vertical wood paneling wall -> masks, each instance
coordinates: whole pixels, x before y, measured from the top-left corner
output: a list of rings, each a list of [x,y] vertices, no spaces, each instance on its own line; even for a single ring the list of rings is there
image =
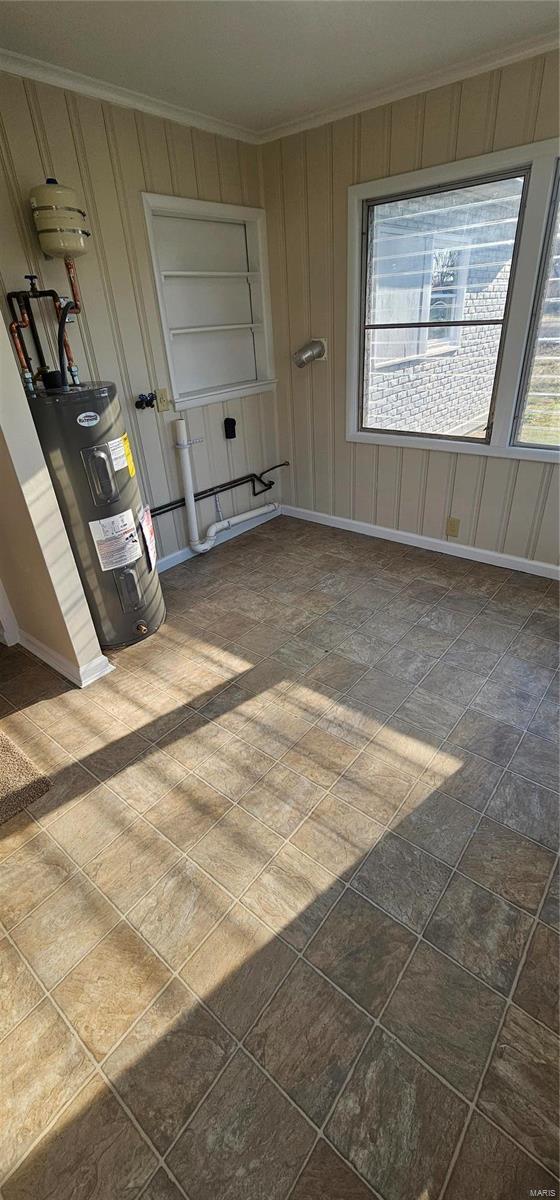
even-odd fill
[[[552,137],[558,132],[558,54],[549,53],[261,146],[270,251],[278,390],[280,454],[294,464],[284,483],[284,503],[325,513],[443,539],[448,515],[460,518],[460,537],[447,540],[545,562],[557,562],[559,467],[535,462],[350,443],[345,437],[347,187],[352,184]],[[328,361],[299,371],[290,365],[290,353],[311,336],[328,337]]]
[[[23,275],[32,272],[38,275],[40,286],[54,286],[62,293],[68,290],[63,264],[43,258],[33,228],[28,201],[29,188],[50,174],[76,189],[85,206],[93,236],[88,254],[77,262],[84,303],[83,315],[68,330],[82,378],[114,380],[127,412],[146,500],[155,505],[181,496],[172,432],[175,413],[136,412],[133,399],[141,392],[170,385],[140,193],[146,191],[262,207],[258,148],[7,74],[0,74],[0,289],[2,294],[23,285]],[[204,443],[194,448],[195,486],[199,488],[278,462],[274,394],[270,392],[191,410],[186,415],[191,437],[204,437]],[[157,519],[159,555],[169,555],[184,547],[187,540],[182,510]],[[221,498],[225,516],[259,504],[247,486]],[[237,440],[226,442],[222,428],[226,415],[237,419]],[[215,519],[212,501],[198,505],[202,524]],[[53,360],[56,352],[50,332],[46,331]]]

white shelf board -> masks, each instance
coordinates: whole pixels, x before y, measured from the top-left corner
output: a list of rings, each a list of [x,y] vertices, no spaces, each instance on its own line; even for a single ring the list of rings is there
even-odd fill
[[[210,332],[234,330],[247,329],[257,329],[262,328],[262,324],[253,322],[246,323],[226,324],[215,325],[197,326],[170,329],[169,332],[172,337],[174,336],[186,334]]]
[[[166,270],[161,272],[162,278],[235,278],[256,279],[260,278],[260,272],[251,270],[239,271],[178,271]]]
[[[253,379],[213,389],[201,389],[196,391],[182,392],[174,398],[174,406],[177,411],[214,403],[221,403],[228,400],[273,390],[277,383],[277,378],[263,380]]]

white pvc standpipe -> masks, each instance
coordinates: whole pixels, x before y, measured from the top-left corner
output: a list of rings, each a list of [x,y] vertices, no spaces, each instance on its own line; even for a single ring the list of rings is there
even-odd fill
[[[176,430],[177,436],[176,445],[179,455],[184,494],[190,548],[197,554],[205,553],[213,547],[218,533],[256,517],[279,510],[279,503],[272,502],[211,524],[207,529],[205,538],[201,539],[199,533],[190,456],[190,446],[184,419],[180,418],[176,422]]]

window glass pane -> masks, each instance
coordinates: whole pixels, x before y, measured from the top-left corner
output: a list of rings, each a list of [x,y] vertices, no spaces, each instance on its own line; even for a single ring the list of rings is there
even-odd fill
[[[557,202],[556,220],[552,235],[541,306],[536,329],[525,401],[520,423],[517,441],[522,444],[545,445],[558,445],[560,441],[560,209]]]
[[[450,379],[447,370],[434,371],[431,356],[388,363],[383,367],[376,365],[371,340],[375,336],[384,336],[385,332],[366,330],[365,361],[370,363],[370,373],[364,379],[363,423],[365,428],[416,433],[463,436],[485,440],[487,423],[501,332],[500,325],[476,325],[462,329],[460,353],[465,365],[455,367],[450,391]],[[455,330],[445,327],[442,332],[449,339]],[[473,389],[473,377],[478,385]]]
[[[477,431],[488,423],[502,323],[505,311],[524,180],[522,176],[487,181],[415,196],[408,196],[368,206],[364,323],[363,402],[362,427],[442,435],[487,436],[470,430],[473,421]]]

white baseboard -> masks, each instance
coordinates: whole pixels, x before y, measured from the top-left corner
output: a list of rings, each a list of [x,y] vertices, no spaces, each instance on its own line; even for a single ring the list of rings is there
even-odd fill
[[[37,639],[21,630],[19,634],[19,642],[33,654],[77,686],[84,688],[115,669],[105,655],[101,654],[81,668],[57,652],[52,650]]]
[[[258,517],[248,519],[246,523],[235,527],[229,530],[225,530],[218,534],[216,540],[215,546],[239,536],[260,525],[282,514],[282,506],[278,510]],[[159,574],[194,557],[201,557],[187,547],[158,559],[157,568]]]
[[[282,505],[282,515],[363,534],[367,536],[384,539],[419,547],[454,556],[555,579],[560,579],[560,568],[553,564],[531,560],[499,552],[452,542],[441,539],[393,529],[347,518],[343,518],[287,505]]]

